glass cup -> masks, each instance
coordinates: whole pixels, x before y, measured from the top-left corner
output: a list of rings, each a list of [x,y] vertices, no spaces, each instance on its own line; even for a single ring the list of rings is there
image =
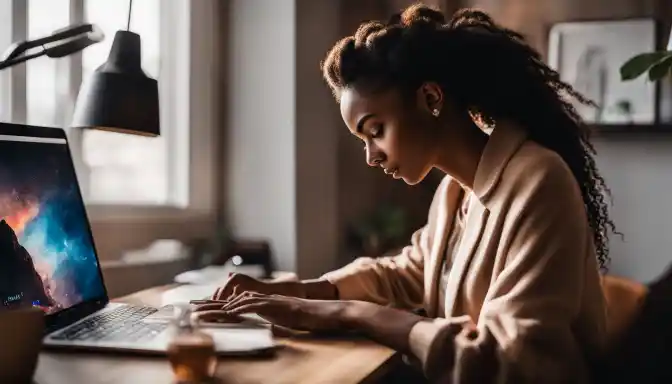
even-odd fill
[[[168,348],[168,357],[175,376],[175,382],[181,384],[209,383],[213,381],[217,363],[214,341],[212,337],[199,329],[198,322],[192,319],[192,310],[189,304],[175,306],[176,315],[172,322],[171,327],[173,336]]]

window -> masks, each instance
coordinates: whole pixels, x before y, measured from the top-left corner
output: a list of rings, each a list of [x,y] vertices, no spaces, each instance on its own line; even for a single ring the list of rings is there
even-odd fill
[[[0,0],[0,52],[4,52],[11,44],[31,37],[48,35],[57,29],[89,20],[105,32],[105,40],[78,53],[61,59],[42,57],[0,72],[0,121],[36,124],[66,128],[80,186],[83,192],[101,260],[115,259],[126,250],[150,244],[153,240],[169,238],[187,241],[208,236],[214,229],[217,204],[216,189],[217,176],[216,161],[217,129],[216,100],[219,71],[218,54],[220,47],[217,28],[220,11],[218,0],[133,0],[131,30],[141,35],[143,70],[159,81],[161,112],[161,137],[146,138],[88,130],[69,129],[76,99],[82,80],[106,60],[115,32],[126,27],[129,0]]]
[[[169,165],[167,159],[168,146],[165,135],[155,138],[140,137],[102,131],[88,130],[83,132],[82,141],[83,160],[88,169],[89,197],[91,201],[106,203],[132,203],[157,204],[178,203],[170,194]],[[112,44],[115,32],[126,27],[128,12],[128,1],[84,0],[85,20],[100,27],[107,37],[103,42],[93,46],[83,52],[83,78],[87,78],[101,64],[106,60]],[[157,0],[139,0],[134,2],[130,30],[140,35],[142,39],[142,66],[146,73],[160,82],[165,79],[161,72],[160,27],[161,3]],[[172,128],[167,125],[169,121],[165,113],[162,122],[164,133]]]
[[[134,0],[129,30],[141,35],[143,68],[147,74],[159,81],[161,109],[161,137],[151,138],[91,130],[67,130],[80,184],[88,206],[117,214],[120,206],[126,207],[126,213],[135,214],[142,206],[155,213],[159,209],[211,211],[214,207],[213,180],[213,112],[212,103],[213,47],[207,45],[214,42],[214,1],[190,2],[179,0]],[[68,128],[81,81],[89,77],[97,67],[105,62],[117,30],[126,29],[129,2],[118,0],[0,0],[0,50],[4,50],[13,42],[45,36],[60,28],[83,22],[95,24],[105,33],[105,41],[85,49],[82,53],[59,59],[41,57],[9,70],[0,72],[0,119],[4,121]],[[198,18],[199,23],[190,23],[193,18]],[[195,93],[198,100],[190,102]],[[200,41],[195,46],[190,41]]]
[[[56,96],[59,88],[57,83],[59,79],[58,75],[59,67],[63,68],[64,60],[35,59],[26,63],[27,112],[27,123],[33,125],[52,126],[57,125],[64,116],[58,116],[57,100]],[[46,36],[56,30],[69,25],[69,0],[28,0],[28,40]]]
[[[4,54],[4,49],[12,43],[12,23],[10,3],[5,0],[1,0],[0,3],[0,55]],[[9,80],[10,70],[3,71],[0,71],[0,121],[8,121],[10,118],[9,110],[11,106],[9,94],[10,90],[10,85]]]

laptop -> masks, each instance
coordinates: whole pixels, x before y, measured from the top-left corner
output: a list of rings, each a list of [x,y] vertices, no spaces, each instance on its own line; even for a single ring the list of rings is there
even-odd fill
[[[172,336],[170,323],[173,307],[157,308],[110,302],[104,282],[100,264],[65,133],[62,129],[0,123],[0,312],[28,306],[40,308],[45,314],[46,331],[43,342],[45,349],[77,349],[155,354],[165,354]],[[258,326],[235,327],[215,326],[205,329],[213,335],[218,355],[243,355],[267,353],[274,348],[272,333],[268,327]]]

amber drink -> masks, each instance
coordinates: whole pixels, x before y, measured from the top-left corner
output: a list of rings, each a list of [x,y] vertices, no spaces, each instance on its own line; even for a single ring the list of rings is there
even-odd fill
[[[184,384],[211,383],[216,369],[217,361],[214,342],[212,337],[198,328],[198,323],[192,320],[191,312],[191,308],[185,305],[178,308],[178,312],[173,324],[173,337],[168,348],[168,357],[175,376],[175,383]]]

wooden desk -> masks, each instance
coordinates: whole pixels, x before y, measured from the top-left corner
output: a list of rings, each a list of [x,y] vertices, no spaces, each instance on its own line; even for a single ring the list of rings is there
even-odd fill
[[[260,358],[222,358],[218,364],[217,377],[221,383],[311,383],[344,383],[375,382],[392,367],[399,363],[400,358],[393,350],[367,340],[360,339],[344,340],[305,340],[277,339],[282,346],[274,357]],[[96,384],[121,383],[125,384],[142,383],[172,383],[173,377],[168,361],[164,358],[148,357],[135,357],[86,353],[43,352],[40,356],[37,370],[34,380],[34,384],[64,384],[79,383]],[[145,290],[114,301],[155,306],[161,306],[161,295],[169,286]]]

